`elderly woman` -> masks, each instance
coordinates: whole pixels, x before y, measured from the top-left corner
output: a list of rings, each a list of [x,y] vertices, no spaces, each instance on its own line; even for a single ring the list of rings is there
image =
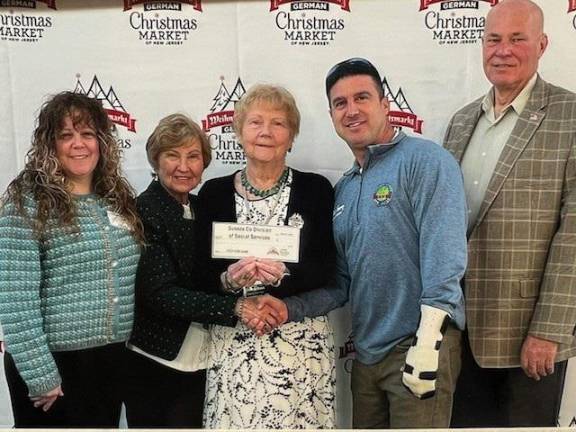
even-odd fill
[[[147,157],[157,176],[137,199],[137,208],[143,222],[146,242],[138,268],[136,282],[136,311],[133,331],[129,346],[133,351],[129,370],[130,388],[126,400],[127,421],[130,427],[200,428],[202,424],[202,412],[205,390],[205,348],[207,334],[201,323],[235,326],[240,303],[236,297],[210,292],[201,281],[202,266],[198,262],[196,251],[196,225],[201,212],[196,196],[189,193],[200,183],[203,171],[211,162],[211,151],[207,137],[197,124],[183,114],[172,114],[162,119],[149,138],[146,145]],[[249,304],[242,304],[243,318],[248,319],[256,315],[256,310],[251,316]]]
[[[325,285],[333,270],[334,252],[332,233],[333,190],[328,180],[317,174],[301,172],[286,166],[286,155],[299,131],[300,115],[292,95],[282,87],[258,85],[251,88],[235,106],[234,127],[246,155],[246,167],[232,175],[208,181],[201,190],[200,197],[204,203],[207,219],[214,222],[233,222],[258,225],[289,225],[300,228],[299,263],[290,263],[247,257],[235,262],[214,259],[211,266],[212,280],[218,280],[225,290],[246,292],[255,287],[281,298]],[[242,322],[233,327],[211,326],[210,354],[204,418],[206,428],[225,429],[259,429],[334,428],[334,366],[332,331],[326,316],[287,324],[257,338]]]
[[[16,427],[118,427],[121,408],[126,347],[133,321],[134,281],[143,233],[136,211],[132,189],[120,173],[120,152],[109,120],[99,101],[72,92],[63,92],[52,97],[41,109],[24,168],[10,184],[3,197],[0,218],[0,316],[6,341],[5,369]]]

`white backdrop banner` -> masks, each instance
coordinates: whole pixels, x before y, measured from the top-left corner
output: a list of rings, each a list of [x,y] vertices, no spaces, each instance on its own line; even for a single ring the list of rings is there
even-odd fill
[[[450,1],[446,0],[252,0],[248,1],[202,0],[159,1],[123,0],[0,0],[0,187],[3,191],[23,165],[38,109],[48,96],[63,90],[75,90],[101,100],[118,129],[118,140],[124,152],[124,172],[139,192],[149,183],[151,171],[145,156],[145,141],[161,117],[174,112],[184,112],[203,124],[213,148],[213,162],[205,174],[206,178],[227,174],[243,166],[244,156],[231,126],[234,104],[254,83],[275,83],[287,87],[295,96],[302,114],[301,132],[288,159],[290,165],[299,169],[318,172],[335,182],[352,163],[352,154],[332,129],[324,88],[324,75],[333,64],[350,57],[367,57],[378,67],[392,108],[390,120],[410,134],[421,135],[440,143],[450,116],[460,107],[485,93],[489,87],[482,70],[480,39],[483,33],[485,15],[499,0]],[[537,0],[546,15],[546,29],[551,42],[539,69],[544,79],[576,92],[574,77],[576,64],[576,0]],[[350,427],[349,366],[354,353],[346,308],[331,315],[336,331],[338,370],[338,423],[341,428]],[[567,426],[576,423],[576,399],[565,396],[559,423]],[[0,379],[0,425],[10,426],[12,422],[4,380]],[[570,366],[566,394],[576,394],[576,374]]]

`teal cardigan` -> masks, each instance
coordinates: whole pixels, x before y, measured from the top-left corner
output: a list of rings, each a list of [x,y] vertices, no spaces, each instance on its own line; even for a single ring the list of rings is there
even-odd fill
[[[7,204],[0,213],[0,313],[7,349],[13,357],[19,372],[28,387],[30,396],[40,395],[60,385],[61,379],[51,352],[77,350],[125,341],[129,338],[133,320],[135,275],[140,249],[131,234],[108,209],[106,204],[94,194],[75,198],[76,210],[79,232],[58,225],[55,220],[49,220],[44,233],[39,240],[34,235],[30,222],[36,213],[36,203],[29,197],[24,204],[28,218],[17,213],[13,205]]]

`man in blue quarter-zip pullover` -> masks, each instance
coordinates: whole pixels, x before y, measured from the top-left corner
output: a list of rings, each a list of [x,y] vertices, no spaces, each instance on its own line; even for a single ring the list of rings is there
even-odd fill
[[[460,331],[464,326],[463,297],[459,282],[466,268],[466,206],[460,170],[453,157],[438,145],[426,140],[410,137],[392,127],[388,120],[389,104],[383,93],[381,77],[368,60],[355,58],[344,61],[332,67],[325,80],[332,120],[337,133],[349,146],[355,158],[354,165],[337,184],[333,220],[338,263],[334,287],[317,290],[285,299],[290,320],[302,320],[304,316],[320,315],[350,300],[356,356],[352,370],[353,428],[406,428],[449,427],[452,397],[460,367]]]

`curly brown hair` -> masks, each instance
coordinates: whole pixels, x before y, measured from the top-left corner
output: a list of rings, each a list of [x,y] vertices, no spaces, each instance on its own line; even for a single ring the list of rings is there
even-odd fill
[[[25,167],[9,185],[2,199],[3,203],[13,203],[22,216],[34,218],[31,222],[37,236],[41,236],[50,218],[55,218],[60,225],[77,229],[75,201],[70,191],[70,184],[56,155],[56,138],[63,128],[65,118],[70,117],[74,126],[87,125],[95,130],[99,146],[99,159],[94,171],[92,185],[93,193],[102,199],[127,221],[132,229],[133,236],[139,243],[143,243],[143,227],[136,210],[135,201],[135,191],[121,173],[121,154],[115,134],[115,129],[99,101],[82,94],[65,91],[52,96],[41,108],[33,135],[32,144],[26,155]],[[24,196],[31,196],[37,203],[36,215],[26,215],[24,209]]]

